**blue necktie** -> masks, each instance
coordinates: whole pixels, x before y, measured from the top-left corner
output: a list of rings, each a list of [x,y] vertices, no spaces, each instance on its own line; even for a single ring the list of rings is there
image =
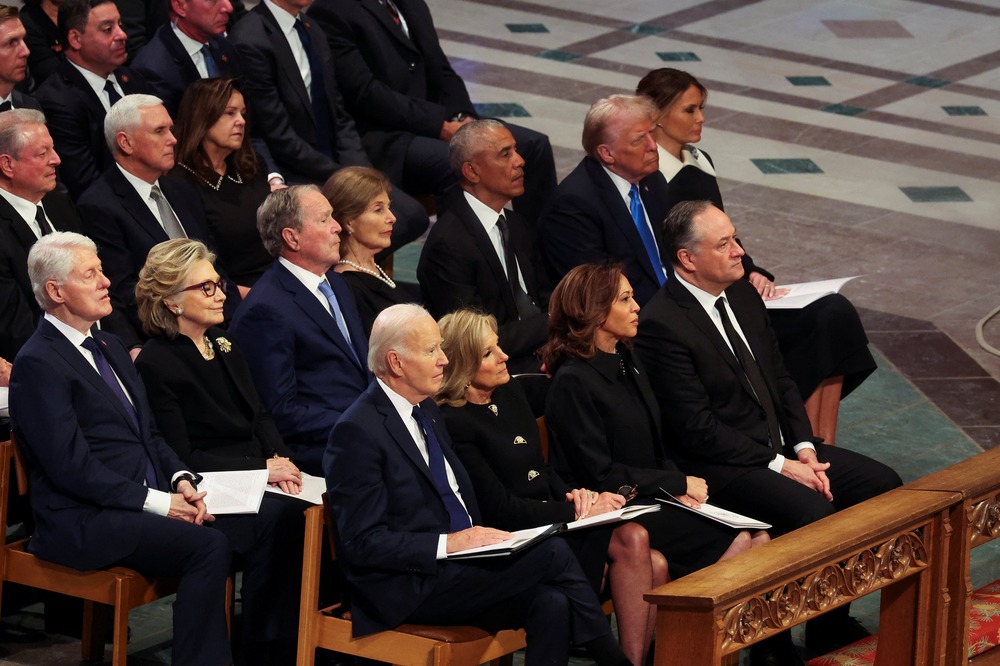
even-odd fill
[[[211,53],[210,47],[206,44],[200,50],[203,57],[208,78],[214,78],[219,76],[219,72],[218,67]]]
[[[663,285],[666,280],[657,248],[649,226],[646,222],[642,207],[637,184],[632,184],[629,192],[630,206],[630,213],[651,262],[659,284]]]
[[[125,408],[136,431],[141,433],[134,407],[122,388],[110,364],[104,354],[103,345],[98,343],[93,337],[87,337],[81,345],[91,353],[101,377],[112,392],[121,402]],[[149,488],[157,489],[156,472],[147,451],[146,462],[145,479]]]
[[[356,361],[360,362],[354,349],[347,325],[346,320],[340,307],[339,302],[333,291],[332,287],[325,278],[319,285],[320,292],[325,296],[331,307],[336,322],[339,329],[343,335]]]
[[[428,464],[433,482],[449,514],[451,532],[455,532],[472,527],[470,516],[449,484],[442,449],[431,422],[419,406],[415,406],[412,412],[413,416],[424,433],[428,455]]]

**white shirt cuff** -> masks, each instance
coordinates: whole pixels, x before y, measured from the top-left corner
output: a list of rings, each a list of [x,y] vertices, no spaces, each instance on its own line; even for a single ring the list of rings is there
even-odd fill
[[[793,447],[796,454],[805,449],[811,450],[815,451],[815,447],[812,442],[805,441],[807,442],[801,442]]]
[[[167,516],[169,512],[171,504],[171,498],[169,493],[150,488],[148,488],[146,498],[143,507],[143,511],[162,516]]]
[[[768,468],[772,471],[777,473],[781,473],[784,463],[785,459],[786,460],[784,456],[779,454],[768,464]]]
[[[447,559],[447,534],[441,534],[439,538],[437,549],[436,559],[438,560]]]
[[[267,175],[267,181],[268,183],[275,178],[281,179],[282,183],[286,182],[284,178],[281,173],[277,172],[272,172]]]

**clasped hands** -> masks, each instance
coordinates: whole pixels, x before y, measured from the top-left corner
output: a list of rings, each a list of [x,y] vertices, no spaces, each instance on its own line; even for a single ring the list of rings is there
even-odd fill
[[[170,494],[170,507],[167,517],[198,525],[215,520],[214,516],[207,511],[207,507],[204,501],[205,492],[198,492],[186,478],[177,483],[176,492]]]
[[[825,497],[829,501],[833,500],[829,479],[826,473],[831,463],[819,463],[815,450],[809,448],[803,448],[797,454],[798,460],[784,459],[781,474],[811,488]]]
[[[293,495],[301,494],[301,472],[288,458],[282,457],[273,457],[267,459],[268,479],[268,483],[278,487],[284,492]]]

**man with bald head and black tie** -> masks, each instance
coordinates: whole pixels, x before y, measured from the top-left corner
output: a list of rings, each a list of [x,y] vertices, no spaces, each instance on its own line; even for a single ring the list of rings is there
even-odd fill
[[[79,231],[80,220],[68,196],[56,190],[56,169],[60,163],[42,113],[32,109],[17,109],[0,114],[0,357],[12,360],[20,348],[34,332],[41,311],[33,296],[27,270],[27,258],[30,248],[38,239],[54,230]]]

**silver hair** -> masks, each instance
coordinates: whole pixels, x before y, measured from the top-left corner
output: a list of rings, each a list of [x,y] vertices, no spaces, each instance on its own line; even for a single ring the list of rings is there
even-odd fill
[[[46,125],[46,118],[42,112],[34,109],[13,109],[0,114],[0,154],[4,154],[17,157],[26,144],[26,138],[23,131],[27,125]]]
[[[663,246],[668,258],[672,264],[679,265],[678,250],[685,249],[697,255],[697,247],[701,240],[701,231],[694,225],[695,218],[714,206],[713,202],[706,200],[691,200],[678,203],[669,212],[663,222]]]
[[[373,325],[369,341],[368,364],[369,368],[376,377],[383,378],[389,373],[387,355],[390,350],[403,351],[412,351],[407,348],[407,338],[415,321],[424,317],[434,320],[429,313],[423,306],[413,303],[406,303],[391,306],[382,311],[376,318]]]
[[[263,244],[270,254],[274,257],[279,257],[285,245],[282,233],[283,228],[291,228],[297,231],[301,230],[303,224],[302,195],[306,192],[316,192],[322,194],[321,190],[316,185],[308,184],[288,187],[271,192],[257,210],[257,228]]]
[[[651,119],[656,116],[657,111],[653,102],[649,98],[635,95],[616,94],[598,100],[591,106],[586,115],[582,135],[582,145],[587,154],[593,158],[599,160],[597,149],[599,145],[608,143],[609,139],[606,132],[608,125],[615,119],[621,116],[645,116]]]
[[[117,144],[116,138],[119,132],[131,132],[140,126],[142,122],[140,113],[142,109],[163,105],[163,100],[155,96],[146,94],[131,94],[123,97],[111,107],[105,117],[104,126],[105,141],[113,155],[120,155],[121,151]]]
[[[494,119],[481,119],[462,125],[455,133],[449,143],[449,163],[454,172],[461,177],[462,164],[472,160],[483,148],[482,139],[485,134],[496,129],[506,129],[504,124]]]
[[[55,308],[56,304],[50,300],[45,288],[46,283],[51,280],[60,284],[64,283],[73,269],[75,260],[74,251],[79,249],[97,252],[97,245],[89,237],[73,232],[54,232],[40,238],[30,249],[27,262],[28,273],[33,293],[40,307],[47,312]]]

